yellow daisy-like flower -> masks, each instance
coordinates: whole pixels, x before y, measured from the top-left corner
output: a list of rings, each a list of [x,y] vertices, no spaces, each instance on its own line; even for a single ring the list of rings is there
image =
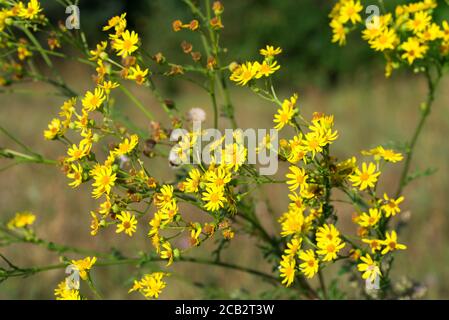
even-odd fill
[[[330,26],[332,30],[332,43],[337,43],[341,46],[345,44],[346,42],[346,37],[347,31],[342,23],[336,19],[333,19],[330,24]]]
[[[86,258],[79,260],[71,260],[71,264],[75,266],[77,269],[82,280],[87,280],[88,278],[88,273],[97,260],[97,258],[95,257],[86,257]]]
[[[289,210],[289,211],[285,213],[278,219],[281,224],[282,231],[280,236],[285,237],[291,235],[295,235],[300,233],[302,231],[304,223],[304,216],[302,210]]]
[[[226,167],[221,166],[211,172],[208,172],[206,176],[206,186],[213,188],[222,188],[228,183],[231,181],[232,176],[231,172],[228,171]]]
[[[386,232],[385,237],[386,235],[386,239],[381,243],[385,246],[381,253],[384,255],[391,251],[399,250],[403,250],[407,249],[407,245],[397,243],[397,235],[396,231],[392,230],[391,233]]]
[[[45,130],[44,133],[44,138],[47,140],[52,140],[59,136],[62,133],[61,128],[61,123],[60,119],[56,118],[53,118],[48,126],[48,130]]]
[[[82,100],[82,104],[86,111],[93,111],[99,108],[106,98],[105,98],[104,94],[104,90],[100,88],[95,88],[94,93],[87,91],[84,98]]]
[[[32,225],[35,221],[36,217],[33,213],[29,212],[19,212],[15,214],[14,218],[8,221],[7,226],[7,228],[11,230],[15,229],[22,228]]]
[[[303,260],[304,262],[299,265],[299,266],[301,270],[307,278],[311,278],[318,272],[319,266],[319,262],[315,255],[314,251],[310,249],[305,251],[300,251],[299,255],[299,259]]]
[[[117,218],[120,222],[117,225],[116,233],[119,233],[124,232],[129,236],[131,237],[136,231],[137,227],[137,220],[133,214],[132,216],[129,212],[125,211],[122,211],[118,216],[117,214]]]
[[[115,148],[113,152],[115,156],[119,157],[120,156],[128,154],[135,148],[138,143],[138,136],[134,133],[129,139],[127,138],[119,144],[119,146]]]
[[[427,12],[421,11],[420,12],[416,12],[413,16],[413,18],[408,21],[406,25],[408,29],[414,32],[415,34],[426,29],[429,24],[431,20],[431,17]]]
[[[332,241],[333,241],[339,237],[340,233],[333,224],[326,224],[318,228],[316,234],[315,234],[317,242]]]
[[[139,40],[138,35],[136,32],[127,30],[121,34],[121,38],[115,39],[112,46],[117,51],[117,55],[122,57],[125,58],[132,54],[132,53],[138,49],[138,48],[137,44]]]
[[[303,168],[299,168],[295,166],[290,166],[289,169],[291,173],[286,173],[286,178],[288,179],[286,183],[289,185],[289,190],[293,191],[297,190],[299,188],[303,189],[305,187],[307,180],[308,176]]]
[[[158,298],[160,294],[165,287],[167,283],[162,280],[164,276],[169,275],[162,272],[155,272],[153,273],[144,275],[139,281],[134,280],[134,285],[129,291],[129,293],[136,291],[138,291],[146,298]]]
[[[370,247],[373,254],[377,251],[379,251],[381,250],[382,240],[376,239],[362,239],[362,242],[367,243]]]
[[[365,257],[359,257],[362,262],[357,265],[358,270],[363,273],[362,274],[362,278],[364,279],[368,279],[372,282],[374,282],[376,277],[378,276],[382,276],[381,273],[378,263],[372,260],[371,256],[367,253]]]
[[[69,173],[67,173],[67,177],[74,180],[68,185],[74,188],[78,187],[82,182],[83,178],[83,169],[80,164],[72,164],[71,167],[71,169]]]
[[[280,47],[274,48],[276,47],[268,45],[264,48],[260,49],[260,54],[265,57],[268,58],[273,57],[282,53],[282,49]]]
[[[420,43],[419,39],[413,37],[409,37],[406,42],[402,43],[403,44],[399,47],[404,51],[405,51],[401,56],[402,59],[406,59],[410,65],[417,59],[419,59],[423,58],[428,49],[428,46]]]
[[[296,264],[296,263],[295,259],[290,256],[283,256],[279,267],[280,275],[283,279],[281,284],[285,284],[286,287],[288,287],[293,283],[295,276],[296,268],[295,270]]]
[[[19,15],[21,17],[23,17],[27,19],[35,19],[42,10],[41,6],[40,8],[40,3],[36,0],[31,0],[27,3],[26,7],[24,7],[20,10]]]
[[[374,208],[370,208],[369,210],[369,214],[368,214],[364,212],[358,217],[358,224],[363,227],[372,227],[376,225],[379,221],[381,217],[381,213],[378,209]]]
[[[317,242],[317,248],[318,246],[317,254],[324,256],[322,259],[324,261],[331,261],[337,258],[337,255],[340,250],[345,247],[345,243],[339,238],[338,237],[331,240],[324,240],[324,238],[322,238],[323,240]]]
[[[143,84],[146,80],[146,76],[148,75],[149,71],[148,69],[142,70],[139,65],[136,65],[136,67],[132,67],[129,69],[129,73],[126,79],[133,80],[138,84],[140,85]]]
[[[58,287],[54,290],[54,294],[56,298],[56,300],[81,300],[81,297],[78,290],[69,288],[66,282],[66,279],[58,284]]]
[[[280,65],[277,64],[277,61],[267,62],[268,61],[263,61],[255,77],[257,79],[259,79],[263,77],[268,77],[270,76],[278,70],[280,69]]]
[[[294,257],[298,254],[302,244],[302,238],[294,237],[293,237],[290,242],[287,243],[287,247],[284,252],[287,256]]]
[[[170,205],[173,200],[173,197],[174,187],[170,185],[163,185],[160,190],[160,192],[155,194],[154,201],[155,205],[160,209],[165,207],[166,206]]]
[[[80,143],[78,147],[75,143],[68,149],[67,154],[69,156],[67,159],[68,162],[71,162],[82,159],[90,153],[90,145],[89,145],[85,143]]]
[[[292,96],[289,101],[287,98],[282,104],[281,108],[277,110],[278,114],[275,114],[273,122],[276,124],[274,128],[278,130],[278,131],[282,129],[285,125],[289,123],[295,114],[297,110],[295,109],[295,105],[297,101],[297,95]]]
[[[163,249],[160,253],[160,257],[163,259],[168,259],[167,266],[169,266],[173,263],[174,257],[174,252],[172,248],[170,243],[168,241],[162,244],[162,246]]]
[[[247,62],[237,67],[233,72],[230,77],[230,81],[231,80],[238,83],[236,84],[243,86],[247,84],[250,81],[257,75],[260,68],[260,66],[259,62]]]
[[[340,13],[339,20],[342,23],[346,23],[350,21],[354,24],[362,21],[361,17],[359,13],[361,10],[362,12],[363,7],[360,2],[360,1],[349,0],[344,2],[340,9]]]
[[[183,184],[185,192],[190,193],[198,192],[201,179],[201,173],[197,168],[193,168],[189,173],[189,176]]]
[[[212,187],[207,187],[205,192],[202,193],[202,200],[207,203],[205,203],[204,208],[208,211],[216,211],[224,207],[224,203],[226,202],[226,198],[224,196],[224,192],[222,188]]]
[[[96,171],[93,177],[95,181],[92,185],[94,189],[92,193],[94,198],[99,198],[105,192],[108,196],[112,187],[115,185],[116,175],[112,170],[112,166],[100,166]]]
[[[405,197],[401,196],[397,199],[389,198],[385,192],[383,197],[385,201],[381,208],[385,213],[386,217],[394,216],[401,211],[399,205],[402,201],[403,203],[404,198]]]
[[[377,51],[384,51],[388,49],[393,50],[398,42],[398,38],[394,29],[390,29],[386,28],[385,30],[381,31],[379,35],[374,39],[370,40],[369,43],[374,50]]]
[[[378,179],[378,176],[382,173],[376,171],[376,165],[370,162],[368,166],[364,161],[362,165],[362,170],[355,168],[355,173],[349,177],[350,181],[352,182],[354,187],[358,187],[362,191],[368,188],[368,187],[373,188]]]

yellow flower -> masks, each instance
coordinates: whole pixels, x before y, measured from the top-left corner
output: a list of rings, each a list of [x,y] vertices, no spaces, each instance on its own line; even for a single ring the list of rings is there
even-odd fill
[[[381,272],[378,263],[372,260],[371,256],[367,253],[365,257],[359,257],[362,262],[357,265],[358,271],[363,272],[362,277],[364,279],[368,279],[372,282],[374,282],[377,276],[381,276]]]
[[[339,232],[333,224],[325,224],[317,229],[316,236],[315,234],[317,242],[332,241],[333,241],[338,238],[340,234]]]
[[[54,290],[54,294],[56,298],[56,300],[81,300],[81,297],[78,290],[69,288],[66,282],[66,279],[58,284],[58,287]]]
[[[289,186],[290,191],[294,191],[299,188],[303,189],[306,183],[308,177],[304,169],[303,168],[299,168],[295,166],[290,166],[289,169],[292,172],[286,174],[286,178],[288,178],[287,182],[286,183],[291,186]]]
[[[115,148],[113,152],[115,156],[119,157],[120,156],[128,154],[135,148],[138,143],[138,136],[134,133],[129,139],[127,138],[119,144],[119,146]]]
[[[305,275],[308,278],[312,278],[318,271],[319,267],[319,263],[315,256],[315,254],[313,250],[310,249],[306,251],[300,251],[299,255],[299,259],[305,261],[301,264],[299,266],[301,270]]]
[[[109,95],[111,90],[111,89],[115,89],[115,88],[119,87],[119,84],[115,82],[109,81],[104,81],[102,85],[100,85],[100,89],[101,88],[105,91],[106,95]]]
[[[136,291],[138,291],[146,298],[158,298],[160,294],[167,284],[162,280],[164,276],[169,275],[162,272],[155,272],[153,273],[144,275],[139,281],[134,280],[134,285],[129,291],[129,293]]]
[[[290,256],[282,256],[282,260],[280,261],[279,272],[280,270],[280,275],[283,279],[281,284],[285,284],[286,287],[289,287],[293,282],[295,277],[295,273],[296,269],[295,270],[296,264],[295,259]]]
[[[7,228],[13,230],[13,229],[24,228],[28,226],[30,226],[35,222],[36,216],[30,212],[19,212],[15,214],[15,215],[7,224]]]
[[[202,200],[207,203],[205,203],[204,208],[208,211],[216,211],[224,207],[224,203],[226,202],[226,198],[224,197],[224,193],[223,188],[211,187],[207,187],[205,192],[202,193]]]
[[[295,109],[295,105],[297,101],[297,95],[295,95],[290,98],[290,100],[286,99],[282,104],[281,108],[276,111],[278,112],[274,117],[274,118],[273,122],[276,123],[275,129],[280,130],[287,124],[289,123],[295,114],[297,110]]]
[[[199,170],[196,168],[194,168],[189,172],[189,176],[184,183],[184,191],[188,193],[191,193],[198,192],[201,178],[201,174]]]
[[[327,145],[328,144],[326,136],[323,135],[318,132],[308,132],[304,137],[302,141],[303,146],[305,151],[313,153],[312,154],[312,158],[314,158],[316,154],[323,151],[323,147]]]
[[[205,178],[206,180],[206,185],[207,187],[216,188],[223,188],[226,184],[230,182],[232,177],[231,173],[226,169],[226,167],[221,166],[216,169],[210,172],[208,172]]]
[[[349,1],[345,1],[340,9],[340,13],[339,20],[341,23],[345,23],[349,21],[351,21],[353,25],[354,24],[362,21],[361,17],[359,13],[363,8],[360,2],[361,1],[347,0]]]
[[[68,149],[67,153],[69,157],[67,159],[68,162],[71,162],[82,159],[90,153],[90,147],[88,144],[84,143],[80,143],[79,146],[78,146],[74,144]]]
[[[332,240],[328,240],[324,238],[320,238],[323,240],[317,242],[317,248],[318,246],[317,254],[322,255],[324,256],[322,261],[331,261],[337,258],[337,255],[340,250],[345,246],[345,243],[341,241],[341,239],[337,237]]]
[[[368,166],[364,161],[362,165],[362,170],[358,169],[360,168],[355,168],[355,174],[349,176],[350,181],[352,182],[354,187],[360,186],[358,188],[362,191],[369,187],[372,188],[374,187],[379,175],[380,175],[380,172],[376,172],[376,165],[370,162]]]
[[[385,235],[386,239],[381,243],[386,247],[380,252],[384,255],[391,251],[398,250],[403,250],[407,249],[407,245],[397,243],[397,235],[396,231],[392,230],[390,234],[387,231]]]
[[[127,235],[131,237],[136,231],[137,225],[137,221],[134,215],[132,215],[128,212],[126,211],[122,211],[118,216],[117,214],[117,219],[121,221],[117,225],[116,233],[120,233],[124,231]]]
[[[301,247],[302,242],[302,238],[294,237],[293,237],[290,242],[287,243],[287,247],[284,252],[287,256],[294,257],[297,255]]]
[[[372,227],[376,225],[379,221],[381,217],[381,213],[378,209],[372,208],[369,209],[369,214],[368,214],[364,212],[358,217],[358,224],[363,227]]]
[[[281,53],[282,53],[282,49],[280,47],[276,48],[274,48],[274,46],[267,45],[266,48],[260,49],[260,53],[261,55],[266,57],[267,58],[273,57]]]
[[[372,48],[377,51],[383,51],[387,49],[389,49],[393,50],[398,42],[398,38],[394,29],[390,29],[386,28],[386,29],[380,32],[379,36],[374,39],[370,40],[369,42]]]
[[[384,199],[385,201],[381,208],[385,213],[386,217],[394,216],[401,211],[399,205],[402,201],[403,203],[404,198],[405,197],[401,196],[397,199],[389,198],[385,192],[384,195]]]
[[[97,235],[99,227],[99,221],[97,216],[95,212],[93,211],[90,212],[92,219],[91,224],[90,229],[91,227],[91,235],[93,236]]]
[[[280,69],[280,65],[277,65],[277,61],[270,62],[264,61],[263,61],[255,77],[257,79],[259,79],[263,77],[263,76],[268,77],[274,73],[276,71]]]
[[[139,48],[136,44],[137,44],[139,40],[138,35],[137,33],[133,31],[129,32],[129,30],[125,30],[121,35],[121,39],[119,38],[114,40],[113,44],[113,48],[117,51],[118,51],[117,55],[122,57],[125,58],[130,55]]]
[[[442,31],[442,36],[445,42],[449,41],[449,25],[448,21],[444,20],[442,23],[443,30]]]
[[[167,266],[170,266],[173,262],[174,257],[174,253],[170,243],[168,241],[162,244],[162,246],[163,249],[160,253],[160,257],[163,259],[168,259]]]
[[[172,222],[175,217],[178,213],[178,208],[177,204],[175,200],[174,200],[162,208],[160,210],[160,219],[164,220],[164,224],[166,224]]]
[[[282,231],[281,234],[282,237],[286,237],[286,236],[299,234],[302,231],[304,223],[304,216],[302,210],[289,210],[289,211],[285,213],[280,217],[279,221],[281,224]]]
[[[402,43],[403,44],[399,47],[404,51],[405,51],[401,56],[401,58],[406,59],[410,65],[414,62],[415,59],[419,59],[423,58],[428,49],[428,46],[421,44],[419,40],[418,39],[413,37],[409,37],[406,42]]]
[[[370,247],[372,251],[373,255],[376,251],[380,251],[381,250],[382,240],[376,239],[362,239],[362,242],[367,243]]]
[[[230,77],[230,81],[231,80],[238,83],[236,84],[243,86],[245,85],[256,76],[260,68],[260,64],[257,62],[252,63],[250,62],[246,62],[238,67],[234,70]]]
[[[93,111],[99,108],[105,99],[104,94],[104,90],[100,88],[95,88],[94,93],[87,91],[84,98],[82,100],[82,104],[86,111]]]
[[[71,169],[69,173],[67,173],[67,177],[74,180],[70,183],[68,185],[74,188],[78,187],[82,182],[83,178],[83,169],[80,164],[74,165],[76,164],[72,164],[71,167]]]
[[[44,138],[47,140],[52,140],[62,134],[61,129],[61,123],[60,119],[56,118],[53,118],[48,126],[48,130],[45,130],[44,133]]]
[[[433,41],[439,38],[443,38],[444,37],[444,33],[442,32],[440,28],[436,23],[432,23],[430,26],[423,31],[419,33],[418,34],[418,38],[419,38],[425,42],[428,41]]]
[[[237,172],[241,166],[245,163],[247,155],[247,150],[242,143],[234,143],[232,144],[226,145],[224,150],[223,151],[222,160],[226,166],[230,169],[232,169],[233,168],[235,172]]]
[[[123,24],[123,22],[126,26],[126,21],[125,16],[126,18],[126,13],[124,13],[120,16],[115,16],[108,20],[108,25],[107,25],[103,27],[103,31],[106,31],[112,28],[115,28],[121,24]]]
[[[23,61],[24,60],[28,57],[31,57],[32,55],[32,53],[25,47],[26,46],[20,45],[17,50],[19,60]]]
[[[160,190],[160,193],[155,194],[154,201],[155,205],[159,208],[163,208],[166,206],[170,205],[173,200],[173,194],[174,190],[173,186],[169,185],[163,185]]]
[[[336,43],[337,41],[340,46],[345,45],[346,41],[346,34],[347,32],[344,26],[341,22],[336,19],[333,19],[330,24],[330,26],[332,30],[333,35],[332,36],[332,43]]]
[[[413,19],[409,20],[406,25],[408,29],[412,31],[416,34],[421,31],[425,30],[429,24],[431,20],[431,16],[426,12],[422,11],[414,13]]]
[[[19,13],[19,16],[28,19],[32,19],[36,18],[40,11],[41,13],[42,9],[41,7],[40,9],[40,5],[38,1],[36,0],[30,0],[27,4],[27,6],[22,8]]]
[[[100,59],[103,54],[104,53],[107,46],[107,41],[103,41],[99,43],[101,44],[97,44],[95,50],[90,50],[89,53],[91,56],[92,57],[88,59],[94,61]]]
[[[94,198],[98,198],[104,193],[109,194],[111,190],[115,183],[116,178],[116,174],[112,172],[112,166],[100,166],[93,176],[95,182],[91,185],[95,188],[92,193]]]
[[[78,271],[80,276],[82,280],[87,280],[88,278],[88,273],[97,260],[97,258],[95,257],[86,257],[86,258],[79,260],[71,260],[71,264],[75,266]]]
[[[135,80],[136,83],[140,85],[144,83],[146,79],[145,77],[148,75],[149,71],[148,69],[142,70],[139,65],[136,65],[136,67],[130,67],[130,72],[128,76],[127,75],[127,79],[131,80]]]

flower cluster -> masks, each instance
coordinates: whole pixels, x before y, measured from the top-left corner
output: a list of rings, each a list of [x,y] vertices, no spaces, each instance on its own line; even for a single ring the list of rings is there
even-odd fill
[[[390,12],[383,11],[382,14],[373,16],[369,21],[364,22],[361,16],[363,6],[359,0],[340,0],[334,7],[330,15],[333,34],[332,42],[336,42],[343,46],[346,42],[347,35],[359,25],[364,25],[362,37],[370,46],[374,50],[383,53],[387,62],[385,72],[387,78],[391,75],[393,70],[405,65],[413,66],[417,70],[428,65],[429,61],[446,61],[449,53],[449,25],[447,19],[440,22],[435,21],[433,16],[434,10],[437,6],[437,0],[426,0],[403,5],[397,5],[394,11]]]

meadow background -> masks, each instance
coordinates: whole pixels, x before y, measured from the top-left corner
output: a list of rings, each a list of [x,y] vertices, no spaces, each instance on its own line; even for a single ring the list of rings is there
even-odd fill
[[[383,77],[383,64],[354,33],[346,47],[340,48],[331,43],[327,16],[333,1],[316,0],[292,1],[258,0],[240,1],[224,0],[225,9],[222,42],[228,49],[228,58],[243,61],[256,57],[259,48],[268,43],[280,46],[285,49],[279,60],[282,67],[275,78],[283,97],[288,97],[293,91],[300,94],[299,106],[304,114],[309,116],[315,111],[334,114],[340,137],[332,147],[334,154],[343,159],[380,144],[405,142],[411,135],[418,120],[419,106],[426,96],[426,85],[421,76],[399,71],[388,80]],[[449,299],[449,228],[447,198],[449,187],[449,146],[447,142],[449,123],[449,76],[440,85],[431,116],[419,141],[412,169],[437,169],[433,175],[416,180],[406,189],[402,215],[411,218],[401,237],[402,242],[408,245],[408,250],[398,253],[394,271],[394,279],[409,277],[427,286],[427,298]],[[30,210],[37,214],[36,230],[40,237],[59,243],[107,251],[113,246],[128,256],[139,250],[146,251],[153,250],[143,231],[148,227],[143,222],[137,227],[141,229],[131,240],[109,229],[95,237],[90,237],[90,210],[97,208],[98,202],[91,198],[88,183],[77,190],[71,189],[65,176],[55,167],[42,165],[22,165],[0,172],[0,218],[5,221],[19,211]],[[127,10],[133,28],[141,35],[145,48],[152,54],[162,51],[172,61],[186,61],[179,46],[185,35],[171,32],[171,20],[191,18],[187,8],[178,0],[130,1],[82,1],[81,6],[81,26],[88,35],[91,46],[107,35],[101,33],[101,26],[113,15]],[[34,95],[1,93],[0,124],[17,135],[29,146],[50,158],[56,158],[66,152],[61,144],[43,141],[42,131],[62,104],[63,98],[52,94],[53,88],[32,83],[21,88],[34,90]],[[161,297],[165,299],[192,298],[260,298],[269,285],[250,275],[218,268],[184,263],[176,263],[169,269],[172,274]],[[0,299],[53,299],[53,289],[65,276],[63,269],[32,276],[28,279],[14,278],[0,284]],[[238,124],[242,128],[270,128],[275,108],[253,95],[249,90],[232,86],[232,98],[236,107]],[[119,266],[107,268],[94,268],[93,277],[106,298],[127,299],[141,297],[127,294],[135,268]],[[158,81],[166,97],[174,100],[182,113],[193,107],[201,107],[210,112],[209,97],[187,82],[180,80]],[[275,220],[287,207],[287,187],[279,185],[264,188],[258,195],[258,214],[270,233],[278,232]],[[238,234],[225,253],[223,260],[271,272],[271,266],[264,262],[253,240]],[[56,255],[29,245],[18,245],[0,249],[0,252],[19,266],[45,265],[59,262]],[[93,71],[67,61],[57,61],[58,65],[69,84],[79,92],[91,88],[90,78]],[[121,113],[147,131],[148,125],[128,99],[118,93],[116,102]],[[142,88],[133,88],[136,94],[165,124],[169,121],[149,91]],[[395,190],[401,168],[400,164],[388,166],[386,174],[382,175],[381,185],[387,193]],[[167,161],[161,160],[149,162],[149,170],[158,180],[174,174]],[[351,223],[352,208],[338,205],[339,218],[346,230],[354,232],[356,227]],[[66,20],[63,10],[52,1],[41,1],[53,20]],[[0,147],[15,148],[14,142],[0,134]],[[448,6],[442,1],[440,16],[449,16]],[[342,288],[351,288],[351,282],[343,277],[339,283]],[[197,256],[208,256],[212,251],[193,250]],[[8,164],[8,160],[0,159],[0,168]],[[285,172],[286,166],[282,164],[278,174]],[[186,214],[198,215],[186,207]],[[221,128],[227,127],[223,119]]]

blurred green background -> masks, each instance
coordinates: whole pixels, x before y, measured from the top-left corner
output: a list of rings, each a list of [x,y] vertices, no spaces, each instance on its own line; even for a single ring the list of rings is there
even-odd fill
[[[271,0],[223,1],[225,7],[222,43],[228,50],[228,57],[240,61],[256,57],[259,48],[269,44],[280,46],[285,50],[278,60],[282,66],[275,79],[283,98],[294,92],[299,92],[302,112],[308,116],[317,111],[334,114],[340,138],[333,146],[334,153],[341,159],[359,154],[360,150],[387,143],[403,143],[410,137],[418,120],[418,108],[426,94],[426,83],[420,76],[400,71],[387,81],[383,76],[383,62],[359,38],[358,32],[352,35],[347,46],[342,48],[331,44],[327,16],[334,2],[323,0],[282,1]],[[398,253],[394,274],[395,280],[407,276],[424,284],[428,290],[427,298],[449,298],[449,227],[446,194],[449,187],[448,164],[449,148],[446,140],[449,124],[449,98],[447,94],[449,83],[447,78],[439,88],[433,112],[419,141],[413,169],[437,168],[437,174],[414,181],[406,190],[403,211],[410,215],[410,221],[400,239],[409,246],[407,251]],[[93,238],[89,235],[90,211],[99,204],[90,197],[89,185],[73,191],[67,184],[67,179],[55,167],[28,165],[15,167],[0,173],[0,218],[5,221],[18,211],[31,210],[37,214],[36,230],[41,237],[59,243],[105,250],[115,246],[129,256],[138,250],[146,251],[153,250],[143,231],[131,241],[110,229]],[[191,15],[181,1],[171,0],[137,1],[81,1],[81,25],[91,46],[106,36],[100,30],[109,17],[127,11],[131,29],[138,31],[149,53],[163,52],[171,61],[185,62],[180,44],[186,34],[171,32],[171,22],[176,19],[190,21]],[[262,293],[271,287],[250,275],[213,267],[175,263],[162,298],[260,298]],[[28,88],[35,89],[36,95],[3,95],[0,110],[0,123],[34,149],[51,158],[56,158],[65,152],[59,143],[44,141],[41,133],[62,103],[62,98],[45,93],[53,90],[41,84],[29,84]],[[53,299],[53,289],[65,276],[63,269],[33,276],[27,279],[10,279],[0,285],[0,299]],[[243,88],[232,87],[232,97],[236,107],[239,127],[270,127],[275,108]],[[106,298],[140,298],[126,293],[136,270],[131,267],[95,268],[94,278]],[[224,256],[224,260],[270,272],[272,267],[264,262],[253,240],[238,234]],[[175,100],[182,113],[195,106],[210,110],[208,96],[186,82],[162,83],[165,96]],[[277,185],[266,189],[257,195],[257,212],[270,233],[279,232],[264,202],[268,199],[278,217],[285,209],[288,202],[286,187]],[[16,245],[9,248],[0,248],[0,252],[20,266],[44,265],[58,262],[57,256],[31,246]],[[91,88],[90,75],[94,71],[60,60],[58,64],[69,83],[80,92]],[[123,113],[143,128],[149,126],[125,97],[118,95],[117,104]],[[396,189],[400,165],[389,165],[381,181],[382,189],[389,193]],[[144,89],[135,89],[136,95],[166,123],[167,118],[149,92]],[[337,206],[344,231],[354,232],[351,207]],[[63,10],[51,1],[42,1],[53,21],[66,20]],[[174,174],[165,161],[159,161],[149,169],[158,178]],[[0,135],[0,147],[15,147],[12,141]],[[441,1],[440,17],[449,17],[448,6]],[[351,283],[344,277],[338,285],[351,291]],[[199,248],[195,254],[204,257],[210,256],[210,250]],[[144,222],[139,225],[140,231],[147,230]],[[8,161],[0,160],[0,167],[7,165]],[[213,248],[212,243],[204,248]]]

